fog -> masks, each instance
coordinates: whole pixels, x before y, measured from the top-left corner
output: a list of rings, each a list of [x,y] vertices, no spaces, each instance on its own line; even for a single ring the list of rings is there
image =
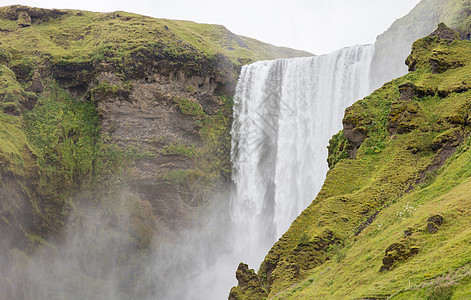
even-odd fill
[[[231,286],[236,284],[234,274],[238,263],[231,255],[229,237],[227,193],[220,193],[199,217],[200,222],[181,232],[169,235],[150,236],[150,247],[139,247],[145,240],[133,233],[131,226],[131,216],[126,192],[121,197],[98,203],[77,206],[68,220],[61,238],[47,240],[30,255],[15,249],[7,252],[3,251],[0,259],[1,275],[8,280],[0,280],[0,299],[41,299],[210,299],[226,299]]]

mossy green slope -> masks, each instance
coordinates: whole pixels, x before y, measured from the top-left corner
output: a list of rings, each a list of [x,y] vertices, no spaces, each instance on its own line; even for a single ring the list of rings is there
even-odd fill
[[[351,149],[342,133],[330,141],[331,167],[323,187],[314,201],[293,223],[290,228],[268,253],[258,273],[268,299],[466,299],[471,297],[469,289],[471,256],[470,231],[471,150],[470,127],[471,42],[459,40],[448,41],[438,36],[429,36],[416,42],[407,63],[415,66],[409,74],[386,84],[371,95],[357,102],[345,112],[344,123],[354,126],[353,134],[364,135],[364,141],[358,149]],[[232,291],[244,299],[243,287],[238,286]]]
[[[20,61],[32,61],[51,60],[98,61],[104,59],[111,61],[125,61],[130,58],[131,51],[155,51],[161,54],[176,57],[189,56],[210,59],[218,55],[226,56],[235,64],[242,64],[258,60],[313,55],[307,52],[269,45],[252,39],[235,35],[221,25],[200,24],[188,21],[181,21],[153,18],[124,12],[100,13],[72,10],[49,10],[19,6],[0,7],[0,31],[2,51],[10,54],[14,64],[20,64]],[[19,25],[18,16],[21,11],[31,15],[31,21],[29,25]]]

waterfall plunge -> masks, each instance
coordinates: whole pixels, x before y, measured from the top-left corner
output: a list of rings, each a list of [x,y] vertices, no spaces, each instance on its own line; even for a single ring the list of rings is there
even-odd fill
[[[243,67],[236,89],[234,109],[234,121],[232,131],[232,146],[233,180],[237,189],[231,200],[231,215],[234,227],[235,241],[235,256],[253,267],[258,266],[270,247],[289,227],[291,223],[314,198],[321,187],[327,171],[327,147],[330,137],[341,129],[341,121],[346,107],[369,93],[370,66],[374,50],[373,45],[344,48],[327,55],[306,58],[282,59],[271,61],[262,61]]]
[[[236,283],[234,273],[240,261],[248,262],[252,267],[257,267],[268,250],[300,212],[313,200],[323,181],[326,171],[326,146],[330,137],[340,129],[344,108],[368,93],[368,73],[373,50],[372,46],[358,46],[339,50],[326,56],[258,62],[243,68],[235,96],[232,155],[234,180],[236,188],[231,200],[230,213],[225,201],[214,200],[201,217],[201,223],[179,234],[175,242],[156,242],[148,255],[141,256],[135,249],[128,249],[119,237],[128,231],[124,224],[109,224],[101,219],[100,211],[93,208],[77,208],[77,218],[84,221],[85,227],[73,222],[66,232],[67,240],[52,247],[44,247],[20,270],[6,270],[18,285],[15,291],[16,298],[116,299],[217,300],[227,298],[230,287]],[[118,285],[131,271],[138,275],[138,284],[128,288],[126,295]],[[123,254],[130,257],[134,269],[119,265]],[[104,274],[101,280],[91,281],[88,275]],[[220,200],[229,198],[224,193],[215,198]],[[93,250],[98,253],[95,259],[88,257]],[[119,215],[126,220],[126,211]]]

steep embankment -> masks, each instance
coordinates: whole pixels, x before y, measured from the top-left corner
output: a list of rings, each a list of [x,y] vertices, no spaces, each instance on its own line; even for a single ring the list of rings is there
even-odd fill
[[[470,220],[471,202],[469,197],[471,170],[470,108],[471,90],[471,42],[461,40],[458,33],[441,24],[433,34],[415,42],[407,62],[410,73],[386,84],[371,95],[357,102],[346,110],[343,121],[344,129],[332,138],[329,147],[329,170],[326,181],[316,199],[293,223],[290,228],[269,252],[257,275],[242,263],[236,273],[239,285],[231,290],[230,299],[427,299],[464,299],[470,296],[471,271]]]
[[[229,178],[230,166],[229,156],[230,144],[231,97],[241,64],[263,59],[311,55],[305,52],[268,45],[252,39],[235,35],[222,26],[151,18],[123,12],[99,13],[71,10],[50,10],[20,6],[0,7],[0,174],[2,182],[0,189],[0,232],[2,240],[1,250],[8,258],[2,265],[2,272],[7,270],[15,259],[24,260],[23,251],[32,252],[36,247],[45,243],[44,237],[60,236],[61,230],[74,209],[84,204],[102,206],[105,212],[101,218],[111,223],[122,222],[127,231],[123,239],[138,247],[149,245],[153,233],[177,229],[190,221],[192,208],[203,204],[214,185]],[[0,274],[1,297],[9,287],[16,287],[5,274]],[[131,215],[125,219],[118,212],[122,202]]]
[[[470,17],[471,9],[471,4],[469,1],[455,0],[423,0],[407,15],[395,21],[387,31],[377,37],[375,44],[375,54],[372,64],[372,73],[371,80],[372,88],[377,88],[386,82],[403,75],[407,72],[407,67],[403,64],[410,52],[412,43],[416,40],[427,35],[434,30],[438,23],[443,22],[452,28],[458,31],[463,39],[471,29],[471,21]]]

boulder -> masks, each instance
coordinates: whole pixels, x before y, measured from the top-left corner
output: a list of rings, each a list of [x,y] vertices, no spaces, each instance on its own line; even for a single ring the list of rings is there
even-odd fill
[[[429,35],[432,36],[437,36],[439,39],[444,40],[448,42],[448,44],[454,41],[455,40],[461,40],[461,39],[458,32],[448,27],[447,27],[443,22],[439,23],[437,29]]]
[[[415,246],[408,246],[403,243],[394,243],[388,247],[385,251],[385,256],[382,260],[383,264],[380,269],[380,272],[388,271],[394,268],[400,262],[405,261],[411,257],[419,253],[419,247]]]
[[[443,216],[437,214],[429,218],[428,217],[427,231],[432,234],[438,232],[439,228],[443,223],[444,219]]]

